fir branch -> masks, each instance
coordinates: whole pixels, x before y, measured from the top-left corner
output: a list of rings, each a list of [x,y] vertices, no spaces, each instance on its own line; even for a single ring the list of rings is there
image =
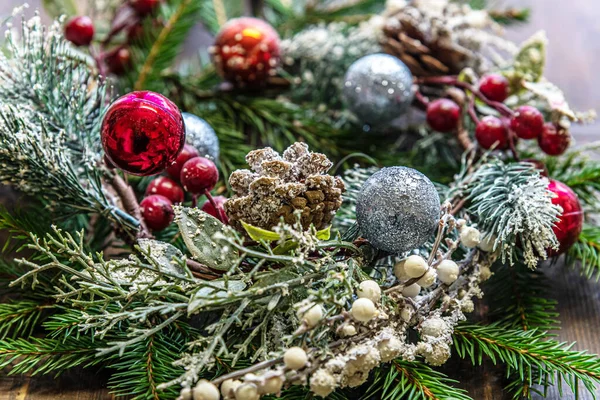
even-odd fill
[[[46,338],[32,338],[26,339],[8,339],[0,340],[0,368],[4,369],[10,366],[9,375],[29,373],[33,375],[53,373],[59,374],[63,371],[78,366],[89,367],[101,363],[102,359],[96,356],[95,348],[99,343],[91,337],[82,337],[75,339],[58,340]]]
[[[54,307],[51,305],[46,305],[30,300],[19,300],[17,301],[11,301],[0,304],[0,339],[21,337],[26,339],[30,336],[41,318],[43,310]]]
[[[558,314],[556,310],[557,301],[548,299],[549,289],[543,272],[536,270],[532,270],[521,264],[510,266],[503,264],[494,269],[494,274],[485,287],[485,291],[494,295],[489,297],[490,309],[489,318],[508,329],[520,329],[526,331],[533,329],[537,329],[546,331],[558,329]]]
[[[597,210],[600,197],[600,163],[591,159],[582,151],[573,151],[562,157],[558,158],[549,158],[545,160],[551,177],[564,183],[572,189],[587,206]]]
[[[592,396],[596,391],[596,385],[600,383],[600,359],[584,352],[571,350],[573,344],[569,344],[552,340],[546,340],[547,333],[535,330],[523,331],[519,329],[508,329],[501,325],[493,324],[488,326],[478,325],[458,325],[454,332],[454,343],[457,354],[462,358],[469,358],[474,365],[481,365],[484,356],[490,358],[493,363],[502,363],[506,365],[508,374],[515,374],[530,387],[534,385],[541,385],[545,387],[556,384],[561,394],[563,381],[574,393],[578,393],[578,384],[582,383]],[[536,369],[539,374],[532,374],[531,369]]]
[[[586,225],[581,233],[577,242],[570,248],[566,258],[566,264],[575,265],[576,261],[580,261],[580,274],[591,280],[595,276],[596,281],[600,280],[600,227],[594,226]]]
[[[16,208],[10,211],[5,207],[0,204],[0,231],[7,232],[6,240],[1,252],[8,253],[14,251],[16,246],[30,240],[30,234],[34,233],[38,235],[45,235],[50,224],[47,212],[42,212],[38,209],[32,207],[25,209]]]
[[[406,361],[397,359],[391,362],[390,368],[377,370],[373,379],[373,383],[362,398],[364,399],[373,398],[377,398],[393,400],[409,399],[420,400],[471,400],[466,391],[452,386],[458,382],[435,370],[420,361]]]
[[[179,51],[187,34],[196,22],[199,12],[202,8],[202,1],[192,0],[172,0],[161,5],[160,16],[166,22],[156,37],[151,38],[141,45],[134,49],[134,65],[141,65],[135,73],[136,77],[133,86],[133,90],[156,90],[156,85],[160,83],[160,75],[171,66]]]

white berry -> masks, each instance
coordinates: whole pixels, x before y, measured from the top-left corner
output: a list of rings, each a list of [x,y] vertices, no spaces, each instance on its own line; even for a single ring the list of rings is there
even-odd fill
[[[215,385],[210,382],[206,380],[200,380],[196,385],[193,390],[193,400],[220,400],[220,395],[219,391]]]
[[[302,348],[298,347],[292,347],[287,350],[284,354],[283,360],[286,367],[293,370],[298,370],[302,368],[306,365],[308,361],[308,357],[306,353]]]
[[[436,281],[437,275],[436,271],[432,268],[430,268],[417,282],[421,287],[425,287],[426,288],[432,286]]]
[[[183,388],[180,392],[179,400],[192,400],[193,398],[193,392],[191,388]]]
[[[256,385],[252,383],[244,383],[237,388],[235,392],[235,400],[257,400],[261,397],[258,393],[258,389]]]
[[[306,323],[309,328],[313,328],[320,322],[323,317],[324,313],[322,306],[317,304],[311,307],[305,312],[301,316],[301,320]]]
[[[397,262],[394,266],[394,274],[398,280],[403,281],[408,279],[409,278],[404,268],[405,260],[401,260],[403,261]]]
[[[360,298],[366,298],[376,303],[380,301],[381,295],[381,289],[377,282],[370,280],[366,280],[360,283],[359,288],[356,295]]]
[[[460,234],[460,239],[463,245],[469,248],[474,248],[478,246],[480,242],[480,231],[475,228],[466,226],[461,229]]]
[[[419,293],[421,289],[420,285],[416,283],[410,285],[403,288],[402,293],[404,296],[414,298],[414,297],[418,296]]]
[[[480,266],[480,272],[479,276],[481,281],[485,281],[489,279],[492,275],[491,269],[490,268],[486,266],[482,266],[481,268]]]
[[[420,277],[427,271],[428,265],[425,259],[417,255],[410,255],[406,260],[404,264],[404,269],[407,275],[411,278],[416,278]]]
[[[422,323],[421,330],[424,335],[432,336],[437,337],[441,336],[444,332],[448,330],[448,326],[444,320],[440,318],[435,317],[426,320]]]
[[[372,319],[377,315],[377,310],[374,303],[370,299],[364,298],[359,298],[352,303],[351,314],[357,321],[364,322],[370,321]]]
[[[283,384],[283,379],[279,376],[271,376],[273,377],[266,378],[262,384],[258,388],[260,394],[276,394],[280,392],[282,388]]]
[[[494,249],[494,247],[496,239],[491,235],[486,235],[480,242],[478,246],[479,249],[485,252],[492,252]]]
[[[234,395],[236,390],[242,383],[242,382],[238,380],[228,379],[221,384],[220,390],[222,395],[224,399],[230,399],[234,398]]]
[[[452,284],[458,278],[459,270],[459,266],[454,261],[450,260],[444,260],[437,266],[437,273],[439,278],[443,283],[448,284]]]
[[[341,332],[341,336],[346,337],[354,336],[357,332],[355,326],[350,324],[346,324],[342,327]]]

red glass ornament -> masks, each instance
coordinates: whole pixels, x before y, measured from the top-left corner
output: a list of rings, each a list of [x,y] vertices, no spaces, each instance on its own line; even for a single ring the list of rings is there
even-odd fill
[[[101,128],[102,143],[106,155],[113,165],[131,174],[140,175],[152,175],[161,172],[169,165],[174,162],[185,141],[185,130],[181,113],[175,104],[160,94],[147,91],[129,93],[119,98],[110,106],[104,117]]]
[[[548,251],[550,256],[555,256],[566,252],[578,239],[583,227],[584,216],[582,207],[577,196],[573,190],[563,183],[555,180],[551,180],[547,189],[558,196],[552,199],[553,204],[561,206],[563,211],[553,229],[560,245],[558,252],[551,249]]]
[[[265,82],[268,77],[275,74],[280,54],[280,38],[276,31],[266,22],[255,18],[244,17],[233,19],[226,23],[216,37],[214,45],[210,49],[216,69],[223,78],[237,85],[259,85]]]
[[[496,149],[505,149],[508,145],[508,132],[505,124],[499,118],[492,116],[486,116],[480,120],[476,127],[475,136],[480,146],[485,149],[490,149],[496,143]]]
[[[164,229],[174,220],[174,213],[171,201],[166,197],[159,195],[152,195],[143,199],[140,204],[142,215],[147,226],[154,231],[159,231]]]
[[[121,47],[116,49],[107,55],[105,59],[106,64],[111,72],[116,75],[122,75],[130,68],[131,64],[131,54],[129,50],[125,47]]]
[[[507,79],[502,75],[498,74],[485,74],[481,79],[479,83],[479,90],[487,99],[498,102],[504,102],[509,94],[509,83]]]
[[[202,194],[213,189],[218,180],[218,171],[216,165],[209,159],[202,157],[196,157],[187,161],[183,166],[181,171],[180,180],[185,190],[194,194]]]
[[[570,144],[571,137],[568,131],[563,129],[558,129],[553,123],[546,123],[541,134],[538,138],[538,144],[542,151],[551,156],[557,156],[562,154],[566,151]]]
[[[522,162],[526,162],[532,164],[533,164],[534,168],[540,171],[540,175],[546,177],[548,177],[548,171],[546,166],[542,161],[534,159],[523,159]]]
[[[225,219],[224,223],[228,223],[228,219],[225,212],[224,208],[224,204],[227,198],[223,196],[214,196],[213,199],[217,207],[217,209],[214,208],[210,201],[207,200],[202,206],[201,210],[218,219],[220,219],[222,215]]]
[[[518,107],[515,111],[515,113],[510,122],[510,126],[517,136],[523,139],[533,139],[540,136],[544,128],[544,118],[541,112],[536,107],[525,105]]]
[[[131,0],[130,4],[131,4],[132,7],[138,14],[143,15],[149,14],[159,5],[160,1],[161,0]]]
[[[146,190],[146,196],[156,194],[161,195],[169,199],[173,203],[182,203],[184,199],[184,194],[183,190],[179,184],[173,180],[165,176],[161,176],[151,181]]]
[[[457,128],[460,116],[460,107],[452,100],[441,98],[430,103],[427,108],[426,117],[428,123],[432,129],[441,132],[449,132],[453,131]]]
[[[91,18],[84,16],[79,16],[73,18],[66,23],[65,28],[65,38],[73,43],[78,46],[88,46],[92,41],[94,34],[94,27]]]
[[[180,179],[181,170],[186,162],[190,159],[199,156],[198,151],[192,146],[186,143],[183,148],[177,157],[174,163],[167,168],[167,172],[174,180],[179,181]]]

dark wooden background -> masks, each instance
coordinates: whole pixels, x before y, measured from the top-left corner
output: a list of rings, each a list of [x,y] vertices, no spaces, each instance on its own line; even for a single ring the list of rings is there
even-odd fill
[[[581,110],[600,109],[600,3],[596,0],[508,0],[495,2],[498,7],[507,6],[529,7],[534,10],[529,24],[508,28],[507,36],[520,42],[539,29],[546,30],[550,43],[548,55],[547,77],[564,89],[573,108]],[[557,333],[560,340],[577,343],[575,348],[600,354],[600,284],[580,277],[576,270],[569,270],[560,264],[545,267],[550,277],[553,290],[552,296],[559,301],[559,309],[562,328]],[[113,398],[103,386],[106,377],[102,371],[95,373],[77,371],[57,378],[49,377],[36,377],[32,378],[0,376],[0,400],[102,400]],[[475,400],[508,399],[502,392],[502,372],[489,363],[482,368],[474,368],[465,363],[454,363],[446,367],[447,373],[459,381]],[[587,126],[577,126],[572,129],[578,145],[600,140],[599,124]],[[0,17],[9,14],[14,6],[21,4],[22,0],[0,0]],[[573,395],[567,391],[561,395],[553,388],[548,395],[548,399],[574,399]],[[197,38],[186,46],[191,52],[201,38]],[[32,10],[39,6],[40,0],[28,0]],[[583,394],[580,399],[592,399],[589,395]]]

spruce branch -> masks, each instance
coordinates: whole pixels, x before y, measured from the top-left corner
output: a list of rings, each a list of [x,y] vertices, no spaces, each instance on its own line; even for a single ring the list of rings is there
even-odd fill
[[[469,358],[474,365],[481,365],[484,356],[490,358],[492,362],[505,364],[509,375],[513,373],[530,386],[535,385],[541,385],[545,387],[556,384],[561,394],[563,381],[574,393],[578,393],[578,384],[582,383],[591,395],[596,394],[596,385],[600,383],[600,359],[585,352],[571,350],[574,344],[569,344],[552,340],[546,340],[546,332],[534,330],[509,329],[497,324],[490,325],[458,325],[454,332],[454,343],[457,354],[462,358]],[[532,374],[531,369],[536,369],[539,374]]]
[[[30,337],[40,320],[43,311],[54,306],[47,304],[41,304],[37,302],[29,300],[18,300],[16,301],[10,301],[0,304],[0,339],[21,337],[26,338]]]
[[[595,276],[596,281],[600,280],[600,227],[588,225],[585,225],[583,230],[578,240],[568,251],[566,259],[566,263],[574,266],[578,260],[579,262],[580,274],[591,280]]]

